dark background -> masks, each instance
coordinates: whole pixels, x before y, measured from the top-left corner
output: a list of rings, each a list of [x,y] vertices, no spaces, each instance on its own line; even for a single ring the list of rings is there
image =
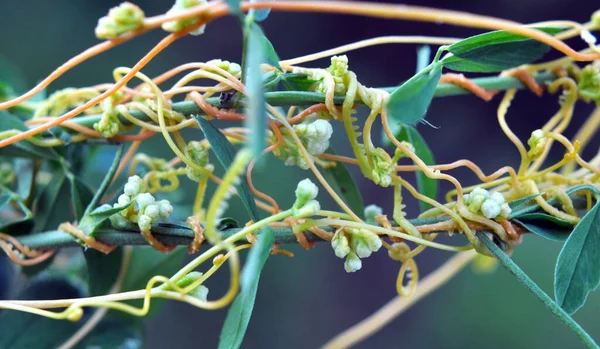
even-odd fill
[[[263,272],[254,314],[244,344],[245,348],[314,348],[365,317],[395,296],[395,280],[399,264],[390,260],[383,251],[364,261],[363,271],[346,275],[342,261],[334,256],[330,247],[324,244],[308,252],[290,247],[297,255],[292,259],[280,256],[270,259]],[[476,275],[468,268],[441,289],[429,296],[358,347],[365,348],[467,348],[484,346],[488,348],[577,347],[578,340],[508,273],[500,269],[489,275]],[[40,80],[69,58],[97,42],[93,33],[97,20],[119,1],[32,0],[28,1],[4,0],[0,2],[0,55],[19,66],[30,84]],[[498,97],[488,104],[472,96],[436,98],[428,113],[428,119],[437,129],[423,125],[418,127],[433,150],[438,162],[445,163],[464,158],[474,160],[487,174],[504,165],[518,165],[518,153],[498,128],[496,117]],[[479,33],[469,29],[433,24],[335,15],[283,13],[273,12],[262,26],[283,60],[375,36],[418,34],[463,37]],[[146,322],[147,348],[191,346],[215,348],[226,311],[205,311],[171,301],[160,314]],[[586,22],[598,4],[590,1],[427,1],[405,1],[414,4],[490,15],[526,23],[558,19]],[[242,44],[240,28],[235,18],[227,17],[210,24],[203,36],[179,40],[153,60],[142,72],[152,77],[182,63],[220,58],[239,62]],[[392,86],[410,77],[415,71],[416,45],[385,45],[348,53],[351,68],[366,86]],[[66,74],[50,86],[49,92],[70,86],[85,86],[112,81],[112,69],[119,66],[132,66],[165,34],[158,29],[90,60]],[[554,263],[561,246],[529,235],[514,254],[515,261],[551,295]],[[535,97],[529,91],[518,94],[508,115],[508,121],[517,135],[526,141],[532,130],[540,127],[559,107],[555,96]],[[295,183],[309,174],[268,161],[264,170],[254,174],[256,187],[273,194],[283,207],[292,203]],[[598,294],[592,294],[586,306],[574,316],[593,337],[600,338],[597,312],[600,301]],[[391,213],[392,193],[361,180],[365,203],[378,203]],[[450,256],[447,252],[431,250],[417,258],[423,276]],[[172,5],[170,1],[137,1],[148,16],[163,13]],[[568,135],[572,135],[589,114],[593,106],[579,103]],[[225,289],[228,277],[224,272],[209,283],[212,297],[218,297]],[[143,148],[147,152],[171,156],[161,138]],[[466,170],[452,172],[465,185],[475,184],[476,177]],[[340,152],[347,152],[348,146],[340,131],[334,143]],[[243,219],[242,205],[234,205],[230,214]],[[587,159],[595,153],[598,145],[596,139],[584,154]],[[419,213],[414,201],[407,200],[409,216]],[[191,196],[179,197],[181,204],[190,203]],[[326,67],[327,59],[309,64]],[[335,208],[331,201],[323,200],[324,207]],[[562,149],[552,153],[555,158],[562,156]],[[452,188],[442,183],[442,192]],[[188,140],[198,133],[186,133]],[[106,165],[99,163],[95,171]]]

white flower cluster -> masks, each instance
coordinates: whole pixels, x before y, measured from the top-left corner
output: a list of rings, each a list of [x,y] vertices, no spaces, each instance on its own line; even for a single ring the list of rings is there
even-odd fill
[[[95,34],[98,39],[113,39],[124,33],[135,30],[143,26],[145,17],[144,12],[136,5],[125,1],[118,6],[110,9],[108,15],[100,19],[95,29]]]
[[[346,55],[336,56],[331,57],[331,65],[326,70],[326,72],[330,73],[333,78],[335,84],[334,91],[335,95],[342,95],[346,93],[346,83],[344,79],[349,71],[348,59]],[[309,78],[320,82],[313,87],[315,92],[323,93],[327,93],[327,85],[325,82],[324,78],[326,74],[323,70],[312,70]]]
[[[358,271],[362,268],[362,263],[361,258],[368,258],[373,252],[377,252],[382,247],[382,240],[374,233],[364,229],[340,229],[335,234],[331,242],[332,247],[336,256],[340,258],[346,258],[344,265],[344,267],[347,273]]]
[[[317,119],[312,121],[292,126],[293,129],[310,155],[316,155],[325,152],[329,147],[329,141],[333,133],[333,128],[328,120]],[[283,144],[274,151],[274,155],[284,161],[286,165],[291,166],[296,165],[303,169],[309,169],[309,164],[302,156],[296,144],[287,130],[282,130],[283,140]],[[272,133],[270,133],[270,140],[273,144],[277,141],[277,137]]]
[[[298,183],[297,187],[295,191],[296,200],[292,207],[293,211],[293,216],[298,219],[307,217],[312,216],[316,214],[320,211],[320,206],[319,201],[315,200],[318,194],[318,188],[310,179],[306,178]]]
[[[191,18],[187,18],[166,22],[162,24],[162,29],[169,32],[176,32],[193,25],[197,23],[201,19],[198,17],[193,17]],[[176,0],[174,5],[172,7],[165,15],[172,15],[177,14],[195,6],[206,4],[208,2],[205,0]],[[191,35],[199,35],[203,34],[205,29],[205,25],[203,25],[198,28],[190,32]]]
[[[114,107],[113,103],[121,97],[121,94],[117,93],[105,99],[101,102],[102,114],[101,118],[99,122],[93,124],[93,128],[97,131],[101,133],[103,137],[108,138],[114,137],[119,132],[121,125],[119,118],[119,114],[118,110]]]
[[[124,187],[124,194],[120,195],[114,207],[123,206],[133,201],[137,208],[131,209],[131,207],[123,210],[118,214],[111,216],[111,222],[113,226],[120,227],[127,225],[127,222],[137,223],[142,232],[149,232],[152,224],[156,224],[161,219],[167,219],[173,211],[173,207],[168,200],[164,200],[156,201],[152,194],[145,192],[145,183],[138,175],[129,177],[127,184]]]
[[[505,198],[501,193],[495,192],[491,195],[487,190],[477,187],[471,193],[464,196],[464,200],[465,204],[470,211],[474,213],[480,213],[489,219],[494,219],[498,218],[505,219],[509,217],[511,213],[511,209],[507,203],[505,203]]]

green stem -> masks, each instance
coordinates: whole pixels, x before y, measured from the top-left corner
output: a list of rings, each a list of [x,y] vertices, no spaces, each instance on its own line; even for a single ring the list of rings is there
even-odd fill
[[[600,348],[589,334],[567,313],[560,307],[524,272],[491,240],[487,236],[485,233],[479,232],[477,234],[479,238],[488,249],[497,257],[501,264],[525,286],[553,313],[570,329],[579,337],[586,347],[591,348]]]
[[[81,246],[71,235],[59,230],[53,230],[44,232],[20,236],[16,236],[19,242],[28,247],[34,249],[49,249]],[[192,242],[194,235],[193,230],[183,223],[161,223],[152,229],[153,235],[160,241],[168,245],[187,245]],[[100,229],[93,234],[99,242],[111,245],[123,246],[128,245],[147,245],[146,241],[139,231],[136,226],[132,225],[130,229],[126,230],[108,229]],[[291,228],[271,227],[275,235],[275,242],[283,244],[294,243],[298,242]],[[448,220],[447,216],[439,218],[425,219],[416,219],[410,220],[415,225],[432,224]],[[222,238],[226,239],[242,230],[243,229],[237,227],[220,230]],[[323,241],[317,236],[307,231],[304,233],[309,242],[316,242]],[[328,227],[321,227],[328,232],[332,230]]]
[[[292,105],[301,106],[307,106],[319,103],[324,103],[326,97],[322,94],[313,92],[291,91],[281,91],[277,92],[269,92],[265,93],[265,98],[266,102],[274,106],[288,106]],[[527,87],[518,79],[511,77],[485,77],[472,79],[473,82],[487,90],[494,91],[514,89],[523,89]],[[471,92],[453,84],[442,83],[437,86],[434,97],[441,97],[462,95],[471,93]],[[175,102],[172,106],[173,110],[181,113],[187,116],[203,113],[196,103],[192,101]],[[101,115],[73,117],[72,122],[88,127],[92,127],[94,123],[99,122]],[[211,105],[221,108],[223,107],[230,108],[238,108],[243,106],[243,100],[239,100],[234,104],[221,105],[219,97],[211,97],[206,100]],[[543,85],[556,79],[555,75],[549,72],[543,72],[534,76],[537,83]],[[141,111],[134,110],[130,112],[134,117],[149,122],[149,118]],[[336,104],[341,105],[344,99],[344,96],[337,96],[334,100]],[[385,87],[381,89],[391,92],[398,87]],[[121,122],[126,125],[130,124],[126,119],[120,116]],[[357,99],[356,104],[363,104],[363,102]]]

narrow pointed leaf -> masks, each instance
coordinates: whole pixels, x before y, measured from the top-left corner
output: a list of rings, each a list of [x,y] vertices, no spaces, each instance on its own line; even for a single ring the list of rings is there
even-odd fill
[[[556,302],[560,306],[567,312],[571,314],[575,312],[584,304],[589,293],[598,287],[600,280],[600,206],[597,202],[592,209],[582,218],[568,238],[559,255],[556,266],[554,283]]]
[[[123,144],[120,144],[117,149],[114,159],[101,184],[94,196],[87,206],[85,212],[86,215],[94,210],[108,188],[109,187],[116,172],[123,154],[124,146]]]
[[[252,132],[249,137],[254,156],[258,157],[264,151],[266,135],[266,110],[261,69],[261,65],[265,58],[263,35],[258,25],[252,23],[248,29],[247,45],[245,45],[246,52],[244,52],[245,63],[244,81],[247,88],[246,123]]]
[[[401,141],[407,141],[413,145],[415,149],[415,154],[428,165],[435,165],[435,160],[431,151],[427,144],[416,128],[404,124],[397,138]],[[438,181],[428,177],[421,171],[417,171],[416,173],[417,184],[417,188],[420,193],[432,199],[436,199],[438,192]],[[424,211],[432,206],[419,200],[421,211]]]
[[[219,129],[215,127],[212,123],[200,116],[194,116],[206,138],[210,144],[217,158],[225,170],[228,169],[232,162],[235,155],[235,149]],[[236,185],[236,189],[239,194],[242,201],[251,218],[255,221],[259,221],[259,216],[258,209],[255,203],[254,198],[245,179],[242,179],[240,184]]]
[[[327,181],[353,212],[360,216],[363,216],[364,204],[362,196],[358,187],[347,167],[342,162],[338,162],[335,166],[325,168],[322,172]],[[330,147],[325,153],[334,155],[337,153]]]
[[[523,36],[504,31],[495,31],[474,36],[455,43],[449,46],[448,49],[453,55],[443,60],[442,63],[445,67],[458,71],[469,72],[498,72],[536,61],[549,51],[550,47],[545,44]],[[563,30],[562,28],[536,28],[550,34],[555,34]]]
[[[388,115],[390,119],[390,123],[404,123],[413,126],[423,119],[430,104],[442,73],[442,64],[434,64],[429,72],[421,73],[414,76],[403,84],[390,94],[389,100],[387,105]]]
[[[512,220],[518,223],[534,234],[553,241],[565,241],[569,236],[573,229],[573,225],[567,222],[550,215],[542,213],[535,212],[522,215],[517,219]]]
[[[250,320],[257,293],[260,274],[274,244],[274,234],[271,229],[266,228],[257,236],[257,240],[248,254],[247,261],[241,274],[240,286],[241,290],[231,306],[226,319],[220,336],[219,349],[235,349],[240,348]]]

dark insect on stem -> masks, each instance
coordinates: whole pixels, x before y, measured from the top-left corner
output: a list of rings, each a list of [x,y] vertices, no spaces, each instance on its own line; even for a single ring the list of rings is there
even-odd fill
[[[238,92],[235,90],[230,90],[228,91],[222,92],[219,97],[220,108],[226,108],[236,94]]]

